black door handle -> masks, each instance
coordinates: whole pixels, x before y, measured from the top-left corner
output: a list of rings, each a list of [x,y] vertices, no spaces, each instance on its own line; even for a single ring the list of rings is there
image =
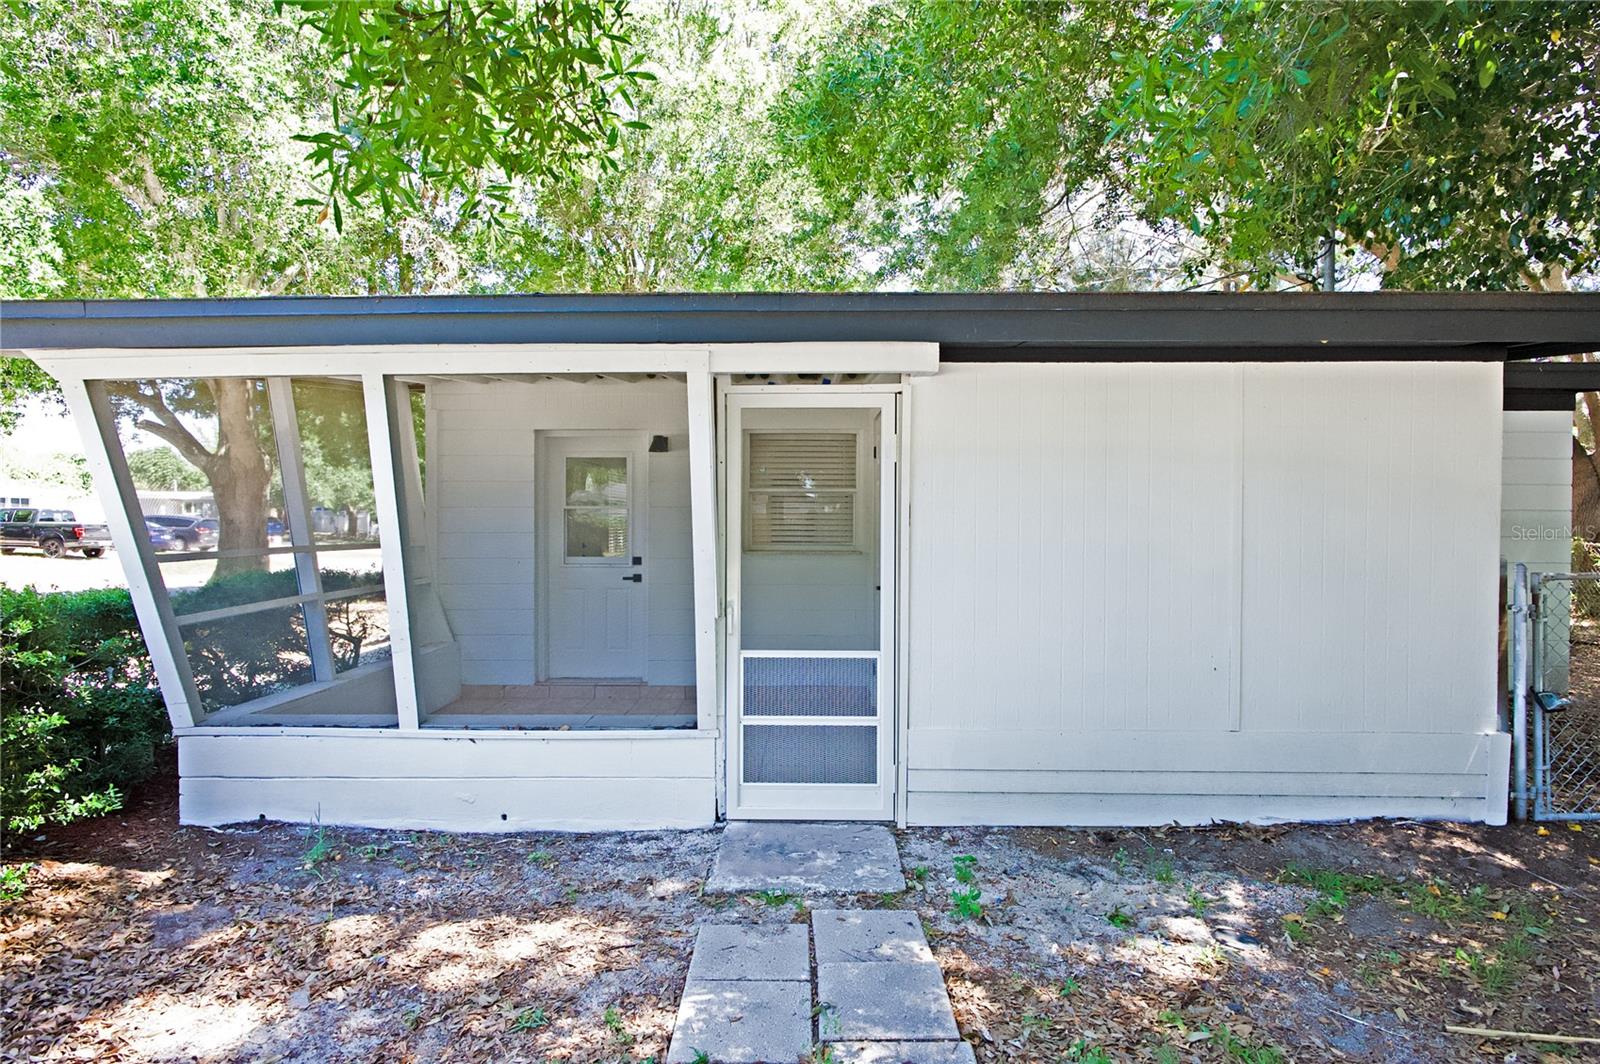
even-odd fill
[[[642,574],[636,573],[629,576],[622,577],[623,582],[642,583]]]

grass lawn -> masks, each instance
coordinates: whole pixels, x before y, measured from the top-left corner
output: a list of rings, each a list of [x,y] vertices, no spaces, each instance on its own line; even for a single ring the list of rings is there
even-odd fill
[[[121,814],[22,841],[6,861],[30,863],[20,895],[0,904],[0,1055],[7,1059],[194,1060],[661,1060],[698,925],[713,921],[784,922],[824,903],[918,909],[945,974],[962,1032],[982,1061],[1394,1061],[1566,1059],[1594,1051],[1446,1035],[1444,1023],[1600,1037],[1600,825],[1499,828],[1403,823],[1183,830],[912,829],[898,838],[910,888],[903,895],[854,897],[704,896],[699,892],[717,844],[717,832],[472,836],[255,825],[220,831],[176,827],[174,780],[167,777]]]

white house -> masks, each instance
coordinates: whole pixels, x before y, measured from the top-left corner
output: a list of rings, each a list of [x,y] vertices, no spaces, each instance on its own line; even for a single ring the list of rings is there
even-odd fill
[[[381,298],[3,304],[0,348],[36,358],[61,380],[83,434],[180,746],[182,819],[205,825],[258,818],[476,830],[695,826],[726,818],[844,818],[919,824],[1117,824],[1398,816],[1503,821],[1511,746],[1498,704],[1500,566],[1526,543],[1561,557],[1563,540],[1516,531],[1565,511],[1572,390],[1596,383],[1541,375],[1525,359],[1600,349],[1600,295],[798,294]],[[154,552],[143,536],[109,393],[125,383],[244,377],[273,428],[289,542],[256,549],[280,582],[243,603],[165,587],[162,573],[195,557]],[[309,513],[296,399],[314,386],[364,420],[381,543],[319,539]]]

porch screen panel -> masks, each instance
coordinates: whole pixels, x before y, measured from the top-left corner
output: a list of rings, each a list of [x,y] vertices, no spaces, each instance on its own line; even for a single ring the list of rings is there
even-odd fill
[[[361,386],[343,379],[234,377],[108,381],[105,386],[116,420],[116,434],[140,508],[134,524],[149,537],[160,578],[158,592],[169,600],[206,723],[246,724],[292,723],[295,715],[339,713],[341,696],[335,691],[302,700],[298,689],[327,684],[360,667],[380,665],[388,659],[388,619],[372,498],[373,488]]]

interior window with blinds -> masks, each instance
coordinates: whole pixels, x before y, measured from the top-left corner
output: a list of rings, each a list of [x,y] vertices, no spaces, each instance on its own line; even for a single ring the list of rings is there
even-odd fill
[[[846,432],[749,432],[747,439],[747,549],[781,551],[855,550],[858,481],[856,433]]]

